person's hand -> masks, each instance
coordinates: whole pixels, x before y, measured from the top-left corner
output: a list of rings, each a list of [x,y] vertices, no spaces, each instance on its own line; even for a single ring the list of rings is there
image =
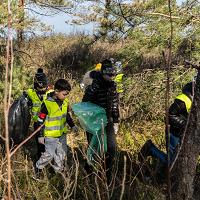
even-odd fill
[[[43,144],[44,144],[44,137],[38,137],[38,143]]]
[[[37,122],[38,120],[38,116],[36,115],[34,115],[32,119],[33,119],[34,122]]]
[[[119,129],[119,124],[118,123],[114,123],[113,127],[114,129],[114,133],[117,134]]]
[[[73,132],[77,134],[79,130],[77,126],[73,126],[72,128]]]

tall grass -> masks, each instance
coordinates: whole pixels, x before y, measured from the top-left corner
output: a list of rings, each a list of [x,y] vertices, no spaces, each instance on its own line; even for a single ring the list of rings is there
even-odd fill
[[[91,175],[87,175],[83,168],[86,155],[87,144],[85,133],[81,130],[79,136],[74,136],[69,130],[68,138],[69,152],[67,166],[65,172],[61,174],[51,174],[47,167],[44,171],[44,178],[39,182],[32,179],[33,174],[34,175],[32,163],[29,153],[22,151],[17,152],[12,159],[12,194],[14,199],[69,199],[158,199],[162,199],[162,195],[165,191],[165,187],[144,185],[136,176],[140,169],[137,168],[137,154],[141,147],[147,139],[151,138],[160,148],[164,150],[164,94],[165,72],[157,70],[144,72],[138,74],[130,75],[127,79],[125,83],[126,90],[121,99],[121,109],[122,119],[120,125],[120,130],[117,137],[118,147],[118,160],[116,164],[115,179],[114,183],[112,187],[108,187],[105,180],[105,173],[101,168]],[[193,71],[187,71],[183,70],[173,70],[171,85],[171,101],[181,91],[181,87],[192,78]],[[83,93],[80,88],[77,80],[72,78],[69,73],[62,71],[49,75],[52,80],[63,77],[68,79],[72,86],[72,90],[69,96],[71,103],[81,101]],[[0,196],[4,197],[5,193],[6,174],[5,171],[6,167],[2,156],[1,155],[0,166]]]
[[[84,165],[86,157],[87,145],[86,135],[83,130],[80,130],[79,136],[75,136],[69,130],[68,137],[68,143],[69,147],[67,164],[64,173],[60,174],[53,174],[48,166],[44,171],[44,178],[40,181],[36,181],[31,177],[34,175],[32,162],[30,153],[34,151],[34,144],[33,140],[29,143],[12,157],[12,193],[13,199],[47,200],[60,199],[74,199],[78,200],[87,199],[91,200],[96,199],[125,199],[129,200],[156,199],[160,200],[164,199],[165,185],[151,184],[145,184],[137,177],[141,172],[141,166],[138,167],[137,155],[140,149],[147,139],[152,139],[158,147],[165,150],[164,127],[165,129],[164,118],[165,107],[164,107],[166,72],[160,69],[142,70],[136,74],[128,74],[125,83],[125,91],[120,100],[120,113],[121,117],[119,134],[117,135],[118,151],[117,159],[114,173],[114,183],[108,187],[105,180],[105,172],[101,167],[97,168],[93,175],[88,175],[84,169]],[[118,56],[117,51],[124,46],[120,43],[112,46],[107,44],[97,43],[88,49],[81,37],[79,38],[73,37],[69,38],[58,36],[51,38],[39,38],[28,41],[21,56],[23,68],[14,67],[13,91],[12,95],[13,99],[17,98],[22,92],[33,85],[33,77],[38,67],[44,67],[47,73],[52,86],[58,78],[67,78],[72,86],[72,92],[69,94],[70,104],[81,101],[83,93],[79,86],[83,72],[92,68],[94,63],[101,61],[104,57]],[[171,74],[170,91],[170,103],[181,91],[181,89],[186,82],[190,81],[194,73],[194,70],[186,70],[180,67],[173,70]],[[0,152],[0,197],[4,197],[6,193],[5,189],[7,177],[6,176],[6,164],[3,156]],[[3,89],[3,82],[1,82],[0,89]],[[1,132],[3,130],[1,125]]]

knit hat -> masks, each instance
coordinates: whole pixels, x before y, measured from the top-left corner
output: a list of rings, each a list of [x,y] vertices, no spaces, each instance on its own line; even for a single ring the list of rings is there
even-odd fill
[[[42,68],[38,68],[36,75],[35,73],[34,82],[34,87],[35,89],[40,88],[40,89],[43,88],[47,87],[48,83],[47,77],[46,77],[45,73],[44,73]]]
[[[182,94],[183,93],[191,97],[194,95],[193,92],[194,82],[190,82],[185,85],[184,86],[182,90]]]
[[[113,75],[113,77],[116,73],[116,72],[113,66],[112,67],[112,62],[109,60],[107,59],[102,62],[100,63],[102,63],[101,72],[103,75]]]

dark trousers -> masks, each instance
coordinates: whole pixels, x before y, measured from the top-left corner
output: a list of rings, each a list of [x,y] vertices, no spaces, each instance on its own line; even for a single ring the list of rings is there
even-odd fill
[[[108,123],[107,128],[106,126],[107,140],[107,146],[108,150],[107,148],[106,159],[106,168],[107,172],[106,170],[107,179],[108,183],[110,183],[112,179],[112,173],[115,160],[116,156],[117,148],[116,136],[114,132],[114,130],[113,123]]]
[[[175,158],[177,151],[177,147],[180,142],[180,138],[175,136],[172,134],[170,134],[170,142],[169,146],[170,158],[170,163],[173,162],[174,157]],[[150,149],[150,152],[152,156],[160,160],[161,163],[167,164],[168,162],[168,155],[159,149],[153,144]]]
[[[106,171],[107,179],[110,180],[111,180],[112,170],[116,155],[117,145],[116,140],[116,136],[114,132],[113,122],[109,122],[106,127],[107,143],[107,151],[105,156],[106,158],[105,162],[106,164]],[[93,135],[86,131],[88,144],[90,144],[91,139]]]

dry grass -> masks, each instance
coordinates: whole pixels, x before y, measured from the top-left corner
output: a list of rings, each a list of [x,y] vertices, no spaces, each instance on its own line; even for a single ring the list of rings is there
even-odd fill
[[[43,180],[39,182],[32,179],[33,173],[33,169],[32,162],[30,158],[30,152],[18,151],[12,159],[12,191],[13,199],[32,200],[74,199],[78,200],[87,199],[111,199],[115,200],[119,199],[136,200],[149,199],[162,200],[165,187],[156,185],[146,185],[139,180],[137,176],[142,168],[138,168],[137,154],[147,139],[152,139],[161,149],[165,149],[164,132],[164,122],[165,110],[164,106],[165,92],[165,86],[166,74],[161,70],[147,70],[137,74],[129,74],[125,84],[125,92],[121,99],[120,111],[121,115],[120,131],[117,137],[119,155],[114,174],[115,182],[112,187],[108,187],[105,181],[105,173],[100,166],[92,176],[88,176],[83,169],[87,146],[86,137],[82,129],[76,138],[71,132],[68,136],[68,143],[69,147],[68,164],[66,170],[63,174],[51,174],[47,168],[44,172],[44,176]],[[98,62],[107,57],[117,56],[116,52],[122,48],[124,44],[120,43],[113,45],[98,42],[88,49],[84,42],[83,38],[79,38],[75,37],[67,38],[63,36],[54,36],[56,37],[39,38],[29,41],[24,48],[24,52],[21,53],[23,66],[21,73],[16,71],[16,78],[18,82],[14,82],[15,86],[12,91],[19,94],[25,89],[32,86],[33,78],[34,74],[39,66],[43,66],[47,73],[52,86],[58,78],[66,78],[72,84],[72,90],[69,96],[70,102],[73,103],[81,101],[83,93],[79,86],[81,73],[87,69],[93,67],[93,64]],[[182,69],[172,71],[171,78],[170,103],[180,91],[180,88],[189,80],[194,72]],[[5,197],[6,193],[6,163],[0,153],[0,197]],[[22,77],[19,82],[19,75]]]
[[[164,149],[164,88],[165,76],[162,71],[150,71],[133,75],[127,79],[126,86],[127,90],[124,96],[122,97],[121,110],[123,114],[123,119],[120,125],[119,135],[117,136],[119,157],[116,167],[115,185],[109,188],[105,182],[105,172],[100,168],[92,176],[88,176],[83,169],[87,146],[86,137],[82,130],[77,138],[72,134],[68,134],[68,144],[70,148],[68,159],[68,164],[66,170],[63,174],[51,174],[47,169],[44,173],[44,177],[42,181],[38,182],[32,179],[33,173],[32,166],[32,162],[28,154],[21,151],[17,152],[12,161],[12,191],[13,199],[50,199],[111,199],[161,199],[164,188],[159,186],[144,185],[136,176],[139,172],[137,157],[137,153],[146,140],[150,138],[162,149]],[[70,82],[72,86],[72,91],[69,96],[72,103],[81,101],[83,93],[80,89],[79,85],[75,79],[73,79],[69,73],[63,73],[63,71],[58,71],[51,75],[52,81],[58,78],[67,78]],[[171,93],[173,98],[180,91],[180,87],[192,76],[188,74],[183,79],[181,75],[184,71],[178,73],[174,70],[174,77],[179,84],[173,83]],[[6,178],[6,166],[1,155],[0,174],[0,196],[5,196],[6,192],[5,188]]]

